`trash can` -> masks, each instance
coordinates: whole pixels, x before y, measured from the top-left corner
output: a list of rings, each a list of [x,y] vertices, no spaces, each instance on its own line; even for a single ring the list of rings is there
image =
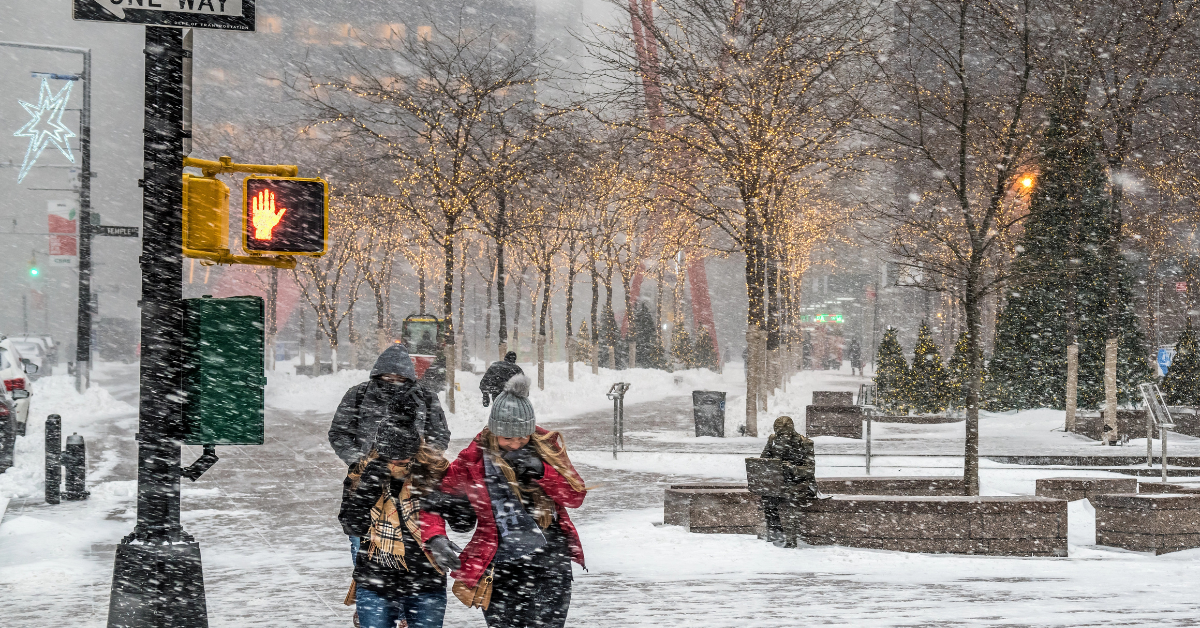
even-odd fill
[[[693,391],[693,406],[696,436],[707,436],[724,437],[725,409],[726,392],[710,391]]]

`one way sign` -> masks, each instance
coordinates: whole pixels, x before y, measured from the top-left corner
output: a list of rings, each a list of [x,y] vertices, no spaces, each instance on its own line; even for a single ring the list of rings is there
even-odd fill
[[[74,0],[72,17],[76,20],[112,22],[133,24],[245,31],[254,31],[254,0]]]

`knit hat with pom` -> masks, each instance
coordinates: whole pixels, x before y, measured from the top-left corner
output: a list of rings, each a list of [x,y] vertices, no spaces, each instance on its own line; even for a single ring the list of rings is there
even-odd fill
[[[508,380],[502,393],[493,400],[488,425],[489,431],[499,437],[518,438],[530,436],[535,432],[535,417],[533,408],[527,397],[530,389],[530,379],[522,374],[518,374]]]

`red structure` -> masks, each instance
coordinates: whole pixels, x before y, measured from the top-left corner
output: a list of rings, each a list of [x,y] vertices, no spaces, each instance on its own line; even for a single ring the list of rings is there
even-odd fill
[[[648,32],[647,25],[653,26],[652,0],[641,0],[640,10],[637,0],[629,0],[633,34],[642,77],[647,109],[653,127],[660,130],[665,124],[662,105],[661,89],[658,83],[659,66],[656,40]],[[688,255],[687,282],[691,291],[694,324],[698,328],[702,327],[707,329],[718,359],[721,355],[714,322],[704,257]],[[629,302],[636,303],[644,276],[640,269],[634,276],[630,289],[631,295]],[[627,332],[632,312],[626,312],[622,324],[622,332]]]

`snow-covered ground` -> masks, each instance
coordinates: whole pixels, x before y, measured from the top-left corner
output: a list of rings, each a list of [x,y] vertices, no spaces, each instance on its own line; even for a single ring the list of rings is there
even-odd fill
[[[1195,626],[1200,616],[1200,549],[1156,556],[1094,546],[1094,515],[1086,502],[1071,503],[1069,557],[1036,559],[926,555],[832,547],[775,548],[750,536],[688,534],[678,527],[662,526],[662,491],[669,483],[693,481],[744,481],[744,458],[760,450],[765,438],[696,438],[690,435],[690,391],[699,388],[729,392],[727,434],[735,434],[744,400],[740,366],[719,375],[700,370],[676,373],[576,369],[576,382],[566,382],[564,364],[548,364],[546,391],[533,390],[532,399],[541,422],[564,433],[574,461],[594,490],[573,517],[580,525],[589,571],[578,569],[569,625],[704,626],[898,626],[989,625],[1000,626]],[[362,370],[315,378],[272,373],[268,384],[267,443],[261,447],[219,447],[222,460],[197,483],[183,486],[183,522],[202,545],[211,626],[348,626],[350,609],[341,605],[350,574],[346,541],[335,521],[343,468],[324,441],[329,418],[345,390],[366,376]],[[114,545],[133,528],[136,369],[111,364],[85,396],[76,394],[65,377],[37,381],[28,436],[18,441],[17,466],[0,476],[0,507],[9,500],[0,527],[0,627],[42,627],[68,616],[76,626],[104,626]],[[962,422],[943,425],[876,425],[873,473],[882,475],[961,474]],[[42,503],[42,419],[51,411],[63,415],[65,433],[77,431],[89,440],[90,500],[51,506]],[[1036,411],[1011,415],[986,415],[982,422],[984,450],[1095,451],[1098,447],[1057,431],[1062,412]],[[983,461],[981,476],[985,494],[1030,494],[1037,477],[1111,474],[1104,471],[1016,466]],[[856,390],[860,379],[844,371],[800,373],[771,403],[769,417],[785,412],[800,418],[813,390]],[[455,451],[486,422],[474,375],[459,373],[458,411],[450,416]],[[818,475],[861,475],[861,441],[818,438]],[[614,459],[611,450],[611,403],[603,394],[615,380],[628,381],[626,449]],[[446,626],[483,626],[482,617],[451,599]],[[1144,451],[1143,447],[1107,448],[1130,456]],[[536,380],[536,365],[522,365]],[[188,447],[185,461],[199,453]]]

